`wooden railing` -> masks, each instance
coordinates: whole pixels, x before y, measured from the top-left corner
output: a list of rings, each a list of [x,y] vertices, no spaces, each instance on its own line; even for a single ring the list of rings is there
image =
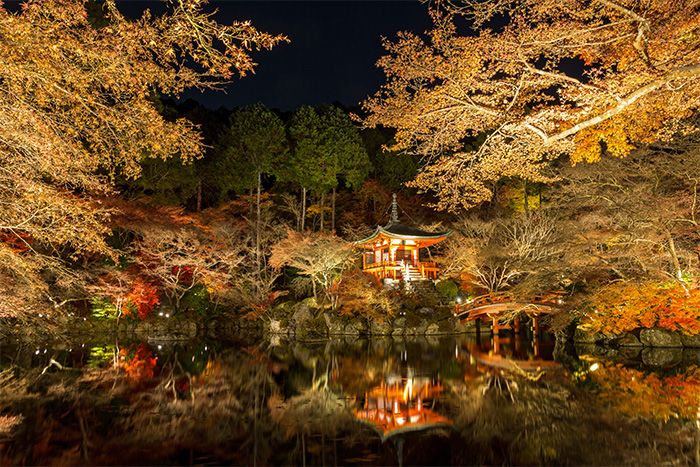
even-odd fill
[[[373,274],[381,279],[386,278],[400,279],[404,277],[404,273],[407,267],[411,268],[415,267],[419,272],[421,276],[436,280],[438,269],[435,262],[418,262],[415,266],[410,262],[403,261],[398,261],[384,261],[364,264],[364,271]]]
[[[562,305],[565,292],[555,291],[550,291],[538,294],[528,298],[516,297],[509,293],[505,292],[488,294],[469,299],[462,303],[456,303],[455,308],[455,315],[464,316],[468,311],[487,306],[509,303],[522,303],[556,308]]]

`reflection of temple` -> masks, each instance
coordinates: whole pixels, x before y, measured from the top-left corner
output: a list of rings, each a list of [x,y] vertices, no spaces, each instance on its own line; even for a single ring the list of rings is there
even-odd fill
[[[448,427],[453,424],[450,420],[426,407],[439,396],[443,388],[438,380],[425,377],[413,376],[409,370],[409,376],[405,378],[396,376],[388,377],[380,385],[369,390],[365,395],[365,403],[363,408],[357,411],[356,417],[360,420],[369,424],[380,433],[383,440],[402,433],[441,427]]]

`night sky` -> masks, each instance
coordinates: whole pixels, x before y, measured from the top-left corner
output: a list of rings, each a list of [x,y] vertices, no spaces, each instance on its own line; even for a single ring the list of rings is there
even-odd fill
[[[291,42],[279,45],[271,51],[264,51],[252,54],[258,65],[255,74],[232,82],[224,92],[202,94],[189,92],[185,97],[190,97],[213,109],[224,106],[230,109],[261,102],[268,107],[288,111],[306,105],[330,104],[337,101],[347,106],[356,105],[369,96],[374,94],[385,81],[382,71],[374,65],[384,53],[380,37],[395,38],[397,31],[406,30],[422,33],[431,27],[427,4],[417,1],[284,1],[210,1],[207,9],[218,8],[217,22],[229,23],[233,20],[251,20],[254,26],[265,32],[287,35]]]
[[[214,19],[223,24],[230,24],[234,20],[250,20],[255,27],[268,33],[286,35],[292,42],[280,44],[271,51],[252,52],[253,60],[258,63],[255,72],[228,85],[225,92],[207,93],[188,91],[181,99],[193,98],[213,110],[225,105],[229,109],[261,102],[269,108],[290,111],[306,105],[330,104],[337,101],[346,106],[354,106],[377,92],[385,80],[382,71],[374,65],[385,52],[381,44],[381,37],[395,38],[397,32],[405,30],[421,34],[431,27],[428,11],[428,4],[417,0],[322,0],[312,1],[278,0],[239,1],[233,0],[209,0],[203,11],[210,12],[219,9]],[[125,15],[136,18],[148,7],[155,15],[165,11],[165,2],[157,0],[117,0],[117,6]],[[3,0],[4,7],[17,12],[22,2],[18,0]]]

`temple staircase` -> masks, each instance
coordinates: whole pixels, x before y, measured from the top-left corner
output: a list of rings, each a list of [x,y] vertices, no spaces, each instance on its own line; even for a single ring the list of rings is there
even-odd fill
[[[419,268],[414,267],[409,267],[407,279],[404,282],[406,289],[410,290],[419,295],[433,298],[440,301],[444,298],[438,293],[433,280],[421,276]]]

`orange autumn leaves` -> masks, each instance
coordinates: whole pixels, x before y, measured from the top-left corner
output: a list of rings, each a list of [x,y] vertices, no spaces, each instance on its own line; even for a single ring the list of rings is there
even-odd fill
[[[670,2],[663,0],[603,0],[591,2],[560,0],[527,1],[462,0],[458,8],[448,2],[433,10],[434,28],[424,35],[406,32],[384,42],[387,54],[377,62],[388,78],[380,91],[364,102],[367,127],[384,126],[396,129],[396,148],[423,154],[426,165],[411,186],[437,194],[437,208],[449,210],[471,207],[491,198],[494,183],[501,178],[517,176],[532,181],[551,181],[550,162],[567,155],[572,162],[596,161],[605,150],[618,157],[626,156],[634,147],[661,139],[660,132],[692,114],[700,101],[700,0]]]
[[[658,418],[666,420],[673,417],[692,419],[696,417],[700,398],[700,369],[694,365],[682,374],[664,376],[653,373],[647,374],[641,371],[625,367],[621,364],[613,365],[601,365],[597,370],[587,373],[592,382],[597,385],[597,393],[599,399],[626,415],[653,418]]]
[[[149,379],[154,377],[157,362],[157,358],[153,354],[153,353],[145,344],[141,343],[135,349],[133,345],[128,348],[122,348],[120,351],[120,368],[126,372],[129,379],[133,381],[139,381],[145,379]]]
[[[687,288],[680,284],[638,283],[615,283],[601,289],[589,303],[582,322],[591,332],[620,333],[641,328],[659,327],[688,334],[700,334],[700,290]]]
[[[119,11],[117,1],[89,2],[78,0],[26,0],[18,12],[0,5],[0,109],[0,235],[0,314],[14,316],[35,311],[44,305],[48,287],[44,279],[47,275],[66,275],[63,260],[89,258],[95,254],[115,254],[105,240],[110,213],[95,196],[113,194],[115,176],[139,177],[142,159],[149,157],[165,159],[174,155],[185,161],[202,156],[205,148],[195,125],[183,119],[171,120],[160,115],[156,95],[176,97],[187,88],[218,89],[235,75],[251,74],[255,65],[250,50],[268,49],[288,39],[258,31],[249,21],[238,21],[226,26],[215,22],[202,0],[176,0],[165,2],[163,14],[155,15],[146,10],[140,19],[128,20]],[[24,236],[34,239],[35,244],[25,251],[17,251],[13,245]],[[18,301],[19,290],[26,301]]]

